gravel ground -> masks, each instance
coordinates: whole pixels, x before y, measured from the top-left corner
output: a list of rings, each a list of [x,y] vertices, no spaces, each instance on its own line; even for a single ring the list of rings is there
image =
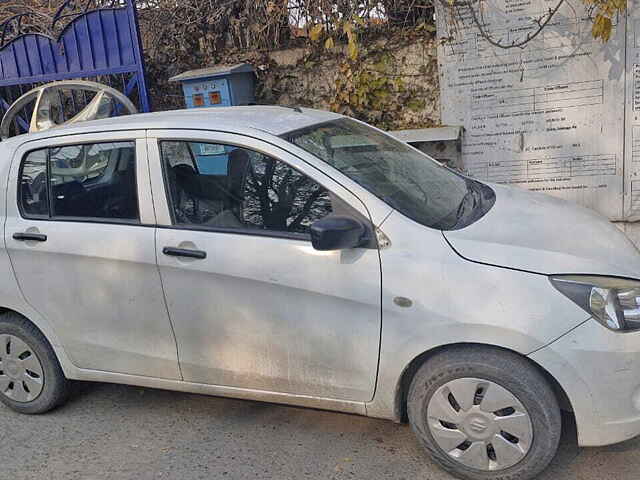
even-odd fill
[[[44,416],[25,416],[16,414],[0,404],[0,479],[22,480],[175,479],[181,480],[204,479],[403,479],[445,480],[451,478],[430,461],[419,445],[408,426],[364,417],[268,404],[106,384],[78,383],[72,400],[65,406]],[[578,449],[570,432],[563,439],[560,452],[550,469],[540,478],[544,480],[637,479],[640,471],[640,439],[605,448]]]

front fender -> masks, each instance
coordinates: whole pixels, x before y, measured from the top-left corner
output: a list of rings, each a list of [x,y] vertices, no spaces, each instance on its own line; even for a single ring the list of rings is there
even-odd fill
[[[372,416],[397,419],[398,413],[395,408],[396,392],[406,370],[416,358],[424,358],[425,352],[455,344],[468,343],[494,346],[527,355],[549,344],[586,320],[587,314],[573,302],[558,292],[544,275],[471,262],[457,255],[445,240],[441,232],[424,227],[394,212],[381,227],[391,242],[391,246],[380,251],[383,278],[381,342],[377,383],[374,399],[367,405],[367,413]],[[399,296],[404,301],[395,303]]]
[[[545,344],[538,339],[525,335],[518,331],[511,329],[493,326],[471,325],[460,324],[453,326],[443,326],[433,329],[430,335],[425,335],[406,340],[399,350],[381,356],[376,393],[373,400],[366,405],[367,415],[372,417],[390,419],[398,422],[402,420],[404,395],[415,370],[433,354],[449,347],[460,345],[477,345],[497,348],[511,351],[526,356],[543,348]],[[557,379],[561,384],[561,379]]]

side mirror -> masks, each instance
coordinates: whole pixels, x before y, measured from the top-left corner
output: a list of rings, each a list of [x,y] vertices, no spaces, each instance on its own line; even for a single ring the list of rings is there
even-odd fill
[[[312,243],[314,249],[322,251],[337,250],[355,248],[362,245],[364,236],[366,232],[365,226],[353,218],[345,216],[334,216],[330,215],[313,223],[310,228]]]

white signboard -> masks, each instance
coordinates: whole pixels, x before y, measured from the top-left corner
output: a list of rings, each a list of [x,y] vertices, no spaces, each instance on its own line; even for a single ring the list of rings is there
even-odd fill
[[[439,14],[438,37],[452,39],[439,47],[442,117],[443,125],[464,125],[462,158],[465,169],[473,176],[487,181],[514,185],[559,196],[595,209],[613,220],[640,218],[640,12],[635,20],[633,1],[629,2],[629,18],[616,19],[611,39],[605,44],[591,37],[592,22],[583,1],[565,3],[540,34],[521,48],[499,48],[488,40],[507,45],[520,42],[538,31],[538,21],[545,19],[548,11],[557,5],[557,0],[488,0],[474,20],[468,11],[454,29],[449,29],[443,19],[446,15]],[[478,23],[482,25],[486,35],[481,34]]]
[[[626,114],[625,123],[625,200],[624,204],[625,218],[634,221],[640,220],[640,10],[640,2],[633,0],[629,2],[628,10],[626,44],[626,102],[624,106]]]

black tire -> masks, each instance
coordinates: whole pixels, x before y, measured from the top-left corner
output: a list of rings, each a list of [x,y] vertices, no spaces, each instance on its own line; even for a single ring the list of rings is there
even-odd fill
[[[31,401],[21,402],[15,401],[7,396],[4,392],[0,391],[0,401],[17,412],[25,414],[39,414],[47,412],[64,403],[68,396],[69,390],[69,382],[65,377],[54,351],[45,337],[32,323],[17,313],[11,312],[0,315],[0,335],[12,335],[26,344],[35,354],[42,367],[43,376],[42,380],[43,384],[42,390],[36,398]]]
[[[435,354],[420,367],[412,380],[407,399],[407,410],[410,423],[415,433],[435,461],[447,471],[459,478],[470,480],[528,480],[534,478],[547,467],[557,452],[561,433],[561,414],[557,398],[545,377],[525,358],[515,353],[487,347],[473,346],[456,346]],[[431,434],[426,414],[429,401],[438,389],[449,382],[461,378],[475,378],[493,382],[506,389],[517,398],[526,409],[531,421],[533,432],[533,438],[528,452],[518,463],[505,469],[493,471],[471,468],[458,461],[441,449]]]

